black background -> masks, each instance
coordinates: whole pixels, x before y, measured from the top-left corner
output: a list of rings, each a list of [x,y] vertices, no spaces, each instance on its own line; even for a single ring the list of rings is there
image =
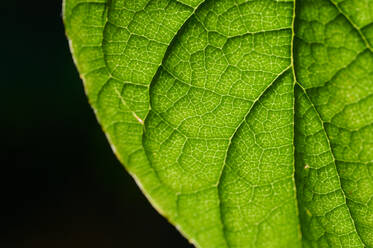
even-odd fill
[[[0,101],[1,139],[6,148],[1,148],[1,188],[0,203],[2,207],[0,222],[5,236],[0,241],[0,247],[50,248],[69,247],[109,247],[191,247],[185,239],[162,217],[154,210],[139,190],[134,181],[117,161],[86,99],[82,85],[70,54],[61,19],[61,0],[31,1],[17,1],[11,0],[1,2],[1,54],[1,97]]]

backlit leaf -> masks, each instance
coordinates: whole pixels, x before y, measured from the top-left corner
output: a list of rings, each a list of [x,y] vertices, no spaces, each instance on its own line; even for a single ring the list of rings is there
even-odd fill
[[[195,245],[202,248],[239,247],[373,247],[373,0],[186,0],[64,0],[64,20],[74,59],[84,83],[89,100],[118,158],[134,177],[154,207],[172,223]]]

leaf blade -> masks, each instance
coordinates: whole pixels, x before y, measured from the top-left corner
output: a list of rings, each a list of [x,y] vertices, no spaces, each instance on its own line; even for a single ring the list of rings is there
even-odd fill
[[[295,195],[293,126],[296,121],[296,168],[298,196],[304,246],[360,247],[373,245],[372,228],[373,206],[369,205],[373,190],[370,174],[372,155],[370,122],[373,118],[370,110],[371,102],[373,58],[371,52],[373,19],[368,14],[373,8],[367,1],[299,1],[294,21],[294,1],[180,1],[66,0],[64,8],[64,20],[75,60],[84,82],[90,102],[116,154],[138,183],[154,206],[174,224],[198,247],[300,247],[298,210]],[[327,172],[304,176],[304,167],[318,168],[322,162],[312,158],[312,150],[325,148],[332,159]],[[304,188],[321,193],[332,188],[340,192],[331,200],[307,201],[308,193],[302,193]],[[323,135],[308,143],[300,140],[308,135],[307,125],[313,128],[318,127]],[[314,106],[313,115],[321,118],[304,123],[301,116],[304,106]],[[341,207],[343,211],[323,217],[330,206]],[[346,136],[350,136],[350,143],[360,147],[359,151],[346,145]],[[304,94],[295,86],[295,99],[293,89],[295,80],[305,89]],[[316,225],[306,217],[310,214],[320,222]],[[361,13],[356,6],[368,6]],[[359,178],[353,175],[351,167],[359,174]],[[321,212],[314,205],[323,205]],[[343,43],[340,33],[346,33]],[[363,82],[358,87],[356,77]],[[351,84],[358,88],[351,91]]]

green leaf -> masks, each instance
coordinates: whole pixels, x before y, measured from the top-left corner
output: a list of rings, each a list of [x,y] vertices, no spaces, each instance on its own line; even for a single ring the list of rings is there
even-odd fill
[[[205,0],[64,0],[64,20],[72,51],[90,102],[117,156],[135,179],[155,208],[171,222],[197,247],[373,247],[373,0]]]

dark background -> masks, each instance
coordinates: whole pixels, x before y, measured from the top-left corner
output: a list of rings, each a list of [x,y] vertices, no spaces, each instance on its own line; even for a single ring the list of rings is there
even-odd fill
[[[89,248],[102,247],[191,247],[185,239],[162,217],[154,210],[142,194],[134,181],[117,161],[88,103],[80,80],[70,54],[61,19],[61,0],[31,1],[9,0],[1,3],[1,71],[1,91],[0,106],[1,139],[6,148],[1,148],[1,192],[0,199],[1,209],[0,222],[3,229],[0,247],[50,248],[69,247]]]

